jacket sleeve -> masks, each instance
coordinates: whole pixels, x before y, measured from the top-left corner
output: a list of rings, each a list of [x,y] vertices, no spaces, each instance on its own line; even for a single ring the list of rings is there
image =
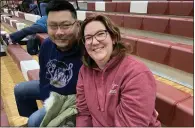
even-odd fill
[[[92,127],[92,119],[90,114],[88,108],[85,97],[84,88],[83,82],[82,71],[82,66],[81,69],[79,73],[77,85],[77,89],[76,87],[77,91],[76,106],[77,106],[78,114],[76,118],[76,126],[79,127]]]
[[[128,75],[124,83],[121,87],[121,90],[120,101],[115,112],[115,117],[114,122],[115,120],[115,126],[121,127],[144,126],[148,126],[151,121],[152,117],[155,107],[156,90],[156,86],[155,81],[151,72],[147,71],[135,75],[133,78],[128,78]]]

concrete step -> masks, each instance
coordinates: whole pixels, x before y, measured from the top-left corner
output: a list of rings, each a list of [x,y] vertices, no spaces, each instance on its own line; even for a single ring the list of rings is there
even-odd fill
[[[174,35],[159,33],[147,31],[134,29],[128,29],[120,27],[121,34],[122,33],[130,34],[138,36],[149,37],[162,40],[168,41],[172,41],[174,43],[179,43],[191,45],[194,45],[194,40],[191,38],[183,37]]]

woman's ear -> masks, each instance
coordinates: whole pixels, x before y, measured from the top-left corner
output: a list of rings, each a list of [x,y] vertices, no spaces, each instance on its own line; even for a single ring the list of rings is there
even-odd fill
[[[117,41],[116,37],[113,37],[112,39],[113,45],[115,45]]]

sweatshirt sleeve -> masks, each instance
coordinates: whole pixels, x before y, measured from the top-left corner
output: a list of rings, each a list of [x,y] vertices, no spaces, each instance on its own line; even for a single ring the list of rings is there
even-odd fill
[[[40,49],[39,56],[39,62],[40,68],[39,75],[40,81],[40,85],[43,85],[43,80],[44,80],[43,76],[44,76],[43,70],[45,66],[44,61],[44,44],[46,41],[46,39],[45,39],[42,44]]]
[[[156,90],[156,86],[154,78],[151,72],[147,71],[135,75],[132,79],[131,77],[129,80],[127,75],[126,81],[121,87],[121,92],[119,105],[117,107],[115,114],[115,119],[114,119],[116,128],[117,127],[124,127],[129,126],[127,127],[138,126],[149,126],[155,107]]]
[[[84,67],[81,67],[81,69],[79,73],[77,85],[77,89],[76,87],[77,91],[76,106],[77,106],[78,114],[76,118],[76,127],[92,127],[92,119],[90,114],[88,108],[85,97],[84,88],[83,81],[82,72],[82,68]]]

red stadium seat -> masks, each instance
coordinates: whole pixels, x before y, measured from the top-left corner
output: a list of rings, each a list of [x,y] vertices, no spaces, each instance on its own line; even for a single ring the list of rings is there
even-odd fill
[[[167,10],[168,6],[168,2],[166,1],[148,1],[148,5],[147,12],[149,14],[165,14]]]
[[[117,6],[116,11],[119,12],[129,13],[130,11],[130,2],[117,2]]]
[[[170,18],[169,26],[169,30],[168,33],[170,34],[183,36],[193,38],[194,34],[193,21],[193,19],[179,18]]]
[[[169,50],[171,46],[171,44],[167,43],[163,43],[153,40],[150,39],[150,38],[147,38],[143,39],[139,39],[137,42],[137,44],[136,55],[149,60],[163,64],[165,64],[165,60],[167,59]]]
[[[193,102],[194,97],[191,97],[177,104],[175,112],[175,114],[172,124],[172,126],[177,127],[194,127],[194,122],[193,118],[194,120],[193,107],[194,103]],[[185,118],[185,122],[184,120]]]
[[[186,16],[190,16],[190,15],[194,9],[193,4],[194,6],[193,1],[169,1],[168,8],[168,14],[171,15],[179,15],[177,16],[181,15]]]
[[[32,60],[33,59],[32,56],[27,53],[21,46],[17,45],[8,45],[8,46],[7,50],[10,55],[14,61],[17,65],[20,70],[21,70],[20,63],[21,61],[28,60]]]
[[[190,97],[190,94],[183,92],[179,90],[174,87],[168,85],[159,81],[156,81],[157,85],[157,92],[156,105],[156,109],[159,113],[159,119],[164,125],[169,126],[173,126],[171,125],[173,121],[173,120],[175,117],[174,113],[176,108],[176,104]],[[183,120],[185,120],[184,117]]]
[[[104,14],[111,19],[116,25],[120,27],[124,27],[124,15],[122,14],[110,14],[106,13],[108,14]]]
[[[130,53],[135,55],[136,53],[136,47],[138,38],[136,37],[125,35],[121,35],[122,41],[122,42],[126,47],[126,49],[127,47]]]
[[[19,45],[9,45],[7,51],[8,49],[8,53],[9,51],[11,55],[14,54],[22,53],[27,52]]]
[[[127,28],[137,29],[141,29],[142,24],[144,16],[136,15],[124,15],[124,27]]]
[[[170,58],[169,63],[168,65],[175,68],[191,73],[193,73],[194,69],[194,63],[193,54],[194,56],[193,50],[193,46],[189,45],[190,46],[179,44],[181,45],[176,45],[171,47],[170,56],[169,54]]]
[[[143,23],[142,28],[143,30],[156,32],[165,33],[163,32],[167,31],[168,27],[169,18],[165,17],[155,16],[145,16],[143,19]]]
[[[95,11],[95,2],[88,2],[87,5],[87,10],[91,11]]]
[[[116,12],[117,7],[117,3],[115,2],[105,2],[105,11],[108,12]]]

